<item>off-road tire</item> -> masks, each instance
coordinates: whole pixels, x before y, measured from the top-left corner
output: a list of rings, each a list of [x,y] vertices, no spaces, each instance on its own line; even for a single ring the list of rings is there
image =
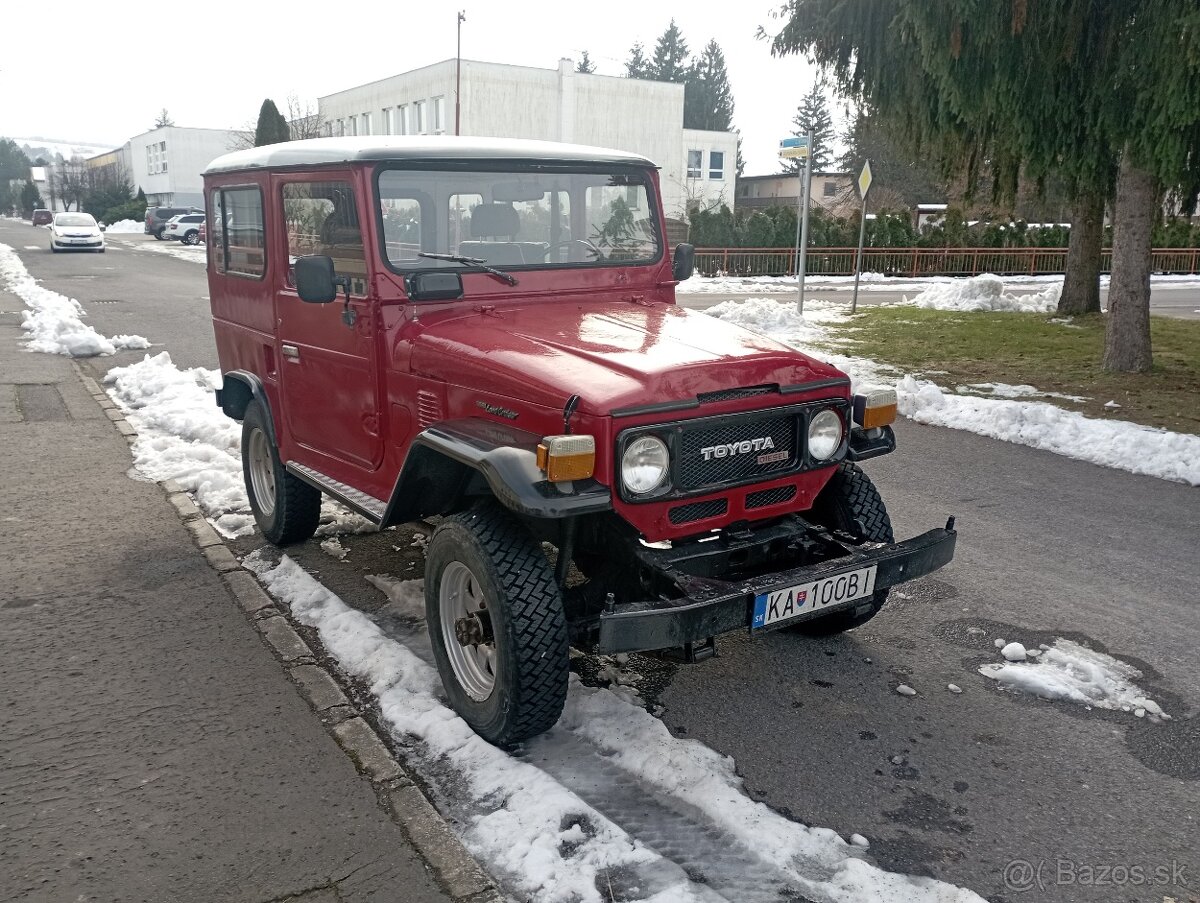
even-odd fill
[[[835,474],[819,496],[809,517],[820,524],[849,534],[862,541],[893,543],[894,535],[885,504],[871,480],[856,464],[847,462],[840,464]],[[875,591],[871,600],[863,600],[854,606],[828,615],[799,622],[790,629],[809,636],[827,636],[859,627],[875,616],[887,601],[888,589]]]
[[[438,525],[428,545],[425,570],[425,597],[428,629],[437,666],[451,706],[481,737],[504,749],[547,730],[559,720],[566,700],[569,676],[568,636],[561,594],[550,565],[539,544],[506,510],[494,503],[487,503],[447,518]],[[481,701],[472,698],[457,680],[447,655],[439,602],[443,573],[451,562],[460,562],[469,568],[486,597],[496,651],[495,678],[490,695]]]
[[[272,431],[269,426],[265,408],[257,401],[251,401],[244,414],[241,444],[243,472],[249,502],[257,523],[265,538],[274,545],[282,546],[304,541],[313,535],[319,523],[321,500],[321,492],[286,471],[279,458],[278,451],[271,439]],[[256,495],[251,472],[251,447],[257,433],[265,443],[274,477],[274,504],[268,513]]]

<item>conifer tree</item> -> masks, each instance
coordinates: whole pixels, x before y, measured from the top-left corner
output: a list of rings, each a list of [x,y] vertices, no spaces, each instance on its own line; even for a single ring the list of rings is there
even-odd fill
[[[656,43],[654,53],[649,63],[646,77],[659,81],[681,83],[686,82],[689,68],[688,64],[689,48],[673,18]]]
[[[684,116],[684,128],[693,129],[727,131],[733,128],[734,101],[722,50],[715,40],[710,40],[701,53],[688,68],[685,97]]]
[[[265,99],[261,107],[255,131],[254,147],[286,142],[291,138],[287,122],[281,114],[271,99]]]
[[[640,42],[636,42],[631,48],[629,58],[626,63],[626,76],[632,78],[649,78],[649,64],[644,55],[644,45]]]
[[[595,64],[590,58],[587,50],[583,50],[581,58],[576,67],[575,71],[579,73],[589,74],[595,72]]]
[[[833,122],[826,95],[826,84],[822,81],[817,81],[803,97],[793,120],[793,135],[810,135],[810,150],[813,172],[824,170],[833,159],[833,142],[835,135]],[[795,173],[804,165],[803,159],[788,159],[781,161],[784,171]]]

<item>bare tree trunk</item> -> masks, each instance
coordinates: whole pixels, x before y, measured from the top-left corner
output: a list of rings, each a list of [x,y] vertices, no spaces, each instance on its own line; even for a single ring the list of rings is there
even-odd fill
[[[1136,166],[1125,152],[1121,161],[1114,206],[1114,234],[1112,254],[1112,272],[1108,297],[1108,318],[1103,366],[1108,371],[1147,372],[1152,365],[1149,308],[1152,231],[1158,204],[1158,190],[1152,173]]]
[[[1103,230],[1104,195],[1100,192],[1084,191],[1075,198],[1063,289],[1057,309],[1059,314],[1075,314],[1098,313],[1100,309],[1099,284]]]

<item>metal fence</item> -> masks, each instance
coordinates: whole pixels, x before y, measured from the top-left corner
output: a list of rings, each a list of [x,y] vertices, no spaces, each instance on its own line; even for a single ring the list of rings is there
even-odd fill
[[[949,275],[969,276],[984,273],[1003,275],[1059,274],[1065,271],[1067,248],[864,248],[862,270],[896,276]],[[696,271],[705,275],[784,276],[796,274],[796,254],[793,248],[696,248]],[[810,276],[829,275],[853,275],[856,249],[852,248],[808,248],[806,256],[806,274]],[[1152,273],[1200,273],[1200,248],[1152,249]],[[1101,259],[1102,273],[1111,269],[1111,249],[1103,249]]]

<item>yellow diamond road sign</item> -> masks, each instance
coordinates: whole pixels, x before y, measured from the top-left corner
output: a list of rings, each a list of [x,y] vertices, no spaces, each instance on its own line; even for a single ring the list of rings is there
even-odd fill
[[[872,175],[869,160],[864,162],[863,168],[858,178],[858,185],[860,193],[860,198],[865,198],[872,181]]]

